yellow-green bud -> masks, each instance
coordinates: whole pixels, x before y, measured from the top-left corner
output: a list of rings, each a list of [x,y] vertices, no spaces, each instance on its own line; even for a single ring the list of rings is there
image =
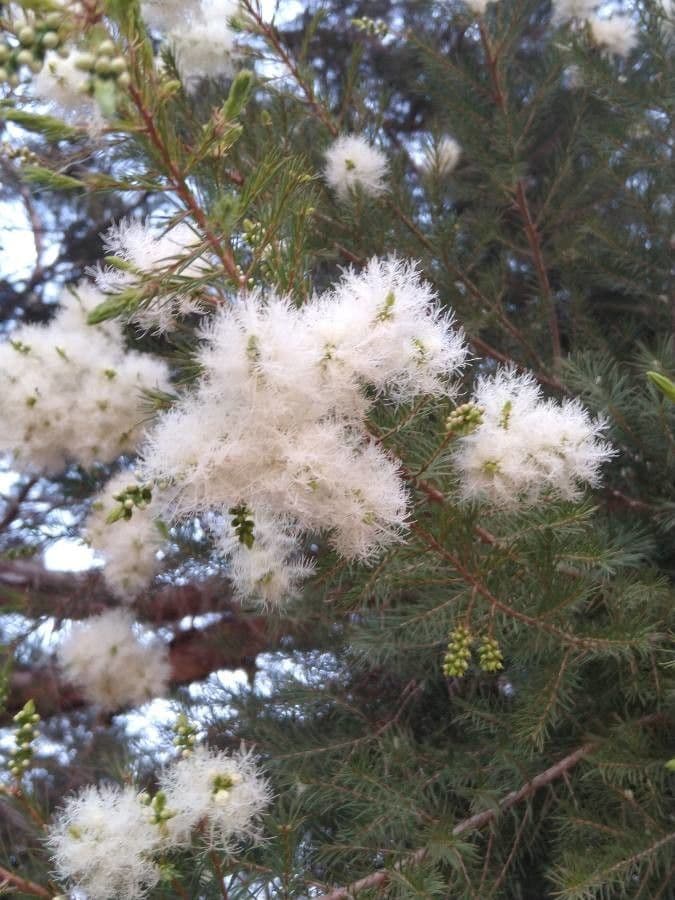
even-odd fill
[[[115,52],[116,48],[114,43],[111,39],[106,39],[101,42],[96,50],[100,58],[101,55],[112,56]]]
[[[17,53],[16,58],[17,63],[24,65],[28,65],[33,62],[34,57],[32,52],[28,49],[22,49]]]
[[[41,42],[44,47],[48,49],[54,49],[59,45],[60,41],[59,35],[54,31],[47,31],[42,37]]]
[[[469,434],[477,428],[482,423],[484,410],[473,403],[466,403],[459,406],[447,417],[445,427],[447,434],[461,435],[465,435]]]
[[[28,25],[24,25],[18,32],[17,36],[21,44],[26,47],[30,46],[34,43],[36,35],[34,29]]]

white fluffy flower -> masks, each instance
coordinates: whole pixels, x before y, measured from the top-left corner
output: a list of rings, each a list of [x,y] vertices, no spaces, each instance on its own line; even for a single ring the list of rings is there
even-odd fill
[[[228,521],[224,526],[220,525],[216,527],[218,549],[229,558],[228,574],[237,594],[243,598],[251,600],[265,607],[277,606],[296,595],[303,580],[311,576],[313,569],[313,564],[302,556],[299,546],[300,531],[288,520],[256,514],[253,526],[255,543],[250,547],[241,541]]]
[[[95,462],[111,462],[121,454],[133,451],[142,432],[145,415],[141,390],[168,389],[168,371],[164,362],[148,355],[126,351],[119,326],[108,323],[100,328],[86,325],[86,314],[105,298],[87,285],[81,285],[76,296],[64,295],[61,309],[48,325],[23,325],[11,332],[9,340],[0,345],[0,451],[12,454],[18,467],[53,473],[61,471],[70,460],[88,467]]]
[[[167,824],[169,834],[168,841],[171,845],[188,844],[196,827],[200,825],[200,833],[209,848],[230,852],[238,841],[259,839],[258,819],[271,798],[267,783],[258,773],[251,754],[241,751],[235,755],[199,747],[191,753],[164,770],[159,779],[160,789],[165,792],[167,809],[173,813]]]
[[[107,522],[108,516],[120,504],[113,498],[135,482],[128,472],[124,472],[109,481],[94,502],[84,527],[84,537],[105,563],[103,573],[110,590],[123,601],[130,602],[151,583],[159,565],[157,555],[162,543],[162,538],[157,524],[158,504],[156,498],[144,509],[134,508],[130,519],[120,519],[112,523]]]
[[[552,15],[552,20],[554,24],[562,24],[571,20],[582,21],[588,19],[599,4],[599,0],[553,0]]]
[[[43,67],[34,80],[33,84],[36,95],[43,100],[54,104],[62,115],[78,124],[86,124],[90,131],[95,131],[100,127],[101,119],[98,107],[90,91],[90,74],[78,67],[79,53],[71,52],[66,58],[62,57],[55,51],[49,50],[45,57]]]
[[[325,178],[327,182],[340,198],[346,199],[354,189],[359,188],[367,195],[377,197],[386,191],[385,180],[388,168],[387,158],[381,151],[370,145],[366,139],[358,135],[344,135],[337,138],[326,152]]]
[[[609,18],[601,18],[595,15],[591,16],[588,20],[593,41],[609,53],[626,58],[637,45],[638,37],[636,24],[630,15],[616,14]]]
[[[135,791],[131,787],[92,786],[69,798],[48,830],[47,843],[52,854],[58,875],[76,889],[83,890],[91,900],[133,900],[142,896],[158,882],[160,873],[152,858],[159,845],[159,830],[150,820]]]
[[[170,273],[172,282],[166,294],[156,297],[133,312],[131,320],[145,330],[164,332],[175,329],[177,318],[200,310],[199,304],[191,294],[182,289],[181,280],[199,277],[205,270],[205,263],[199,252],[199,238],[186,223],[181,223],[163,234],[158,234],[146,223],[128,218],[111,227],[104,236],[105,253],[124,261],[129,268],[108,266],[98,269],[95,274],[98,287],[106,293],[113,294],[130,287],[141,286],[147,277]]]
[[[231,76],[234,72],[234,65],[238,55],[236,42],[237,34],[231,25],[231,20],[240,9],[238,0],[202,0],[200,12],[190,19],[188,23],[174,27],[169,31],[168,38],[174,52],[178,70],[182,79],[190,90],[194,90],[198,85],[199,80],[210,77]]]
[[[449,136],[443,136],[436,145],[428,148],[422,163],[422,169],[425,173],[432,174],[436,174],[441,177],[446,177],[453,172],[459,162],[461,155],[461,147],[455,139]]]
[[[199,358],[203,376],[196,389],[159,419],[144,451],[143,479],[167,484],[169,515],[177,517],[214,512],[223,516],[228,509],[244,503],[255,517],[284,519],[295,529],[329,532],[334,546],[345,557],[367,559],[399,537],[406,518],[406,494],[397,462],[367,436],[364,417],[378,396],[407,402],[422,394],[439,394],[451,391],[451,378],[465,361],[466,348],[449,315],[441,311],[431,288],[420,279],[416,266],[392,260],[373,260],[362,273],[348,272],[334,290],[298,309],[285,299],[254,294],[223,310],[204,334],[205,342]],[[241,585],[260,581],[259,573],[280,548],[262,545],[257,556],[233,560]],[[275,592],[282,582],[305,570],[285,569],[274,586]]]
[[[187,23],[191,17],[199,15],[200,7],[199,0],[142,0],[141,5],[142,18],[149,27],[164,30]]]
[[[473,401],[483,412],[482,422],[474,431],[458,440],[454,459],[460,474],[460,489],[465,499],[485,500],[501,508],[516,508],[535,504],[545,496],[569,500],[577,499],[584,485],[596,486],[599,482],[601,466],[614,455],[611,445],[601,439],[605,426],[603,422],[591,418],[578,401],[567,400],[560,404],[544,398],[533,377],[507,369],[498,371],[494,377],[478,379]]]
[[[473,12],[478,15],[483,15],[486,11],[487,7],[492,0],[465,0],[467,7]]]
[[[170,670],[166,645],[156,639],[141,641],[134,631],[132,618],[127,611],[114,609],[74,625],[60,645],[58,652],[59,663],[67,679],[81,690],[87,700],[111,711],[130,706],[135,706],[165,693],[168,685]]]

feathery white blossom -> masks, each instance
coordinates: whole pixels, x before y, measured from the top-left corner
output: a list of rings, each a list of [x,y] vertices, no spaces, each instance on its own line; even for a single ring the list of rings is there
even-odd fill
[[[267,782],[259,775],[252,754],[243,751],[233,754],[199,747],[164,770],[159,777],[160,789],[166,794],[166,806],[173,814],[167,823],[169,844],[174,846],[189,843],[192,833],[199,824],[202,838],[210,848],[228,852],[241,840],[259,840],[259,817],[271,798]]]
[[[326,152],[325,178],[330,187],[334,190],[339,198],[345,199],[358,187],[367,195],[375,197],[383,194],[386,190],[385,180],[388,169],[387,159],[383,152],[373,146],[364,138],[358,135],[344,135],[337,138]]]
[[[441,177],[446,177],[453,172],[458,164],[461,157],[461,147],[455,139],[449,136],[442,136],[436,145],[428,148],[423,159],[421,169],[428,174],[436,174]]]
[[[94,132],[99,129],[102,121],[98,106],[90,91],[90,74],[78,66],[79,53],[71,52],[67,57],[63,57],[57,52],[50,49],[45,56],[43,67],[34,79],[33,84],[36,96],[54,105],[60,114],[77,124],[86,124],[89,130]]]
[[[466,349],[461,334],[453,329],[451,317],[440,311],[435,294],[419,276],[416,266],[393,259],[372,261],[362,273],[348,272],[335,289],[298,309],[285,299],[252,294],[222,311],[204,333],[205,342],[199,358],[203,376],[196,389],[160,418],[144,449],[143,479],[167,484],[168,514],[174,517],[211,512],[224,517],[227,509],[244,503],[254,517],[288,520],[290,527],[329,532],[334,547],[345,557],[367,559],[399,537],[406,519],[407,498],[397,462],[368,437],[363,425],[367,411],[379,394],[404,402],[422,394],[440,394],[452,390],[450,379],[464,363]],[[244,567],[264,564],[272,549],[268,546],[259,558],[246,561],[238,554],[234,564],[242,585],[259,570]]]
[[[153,853],[158,849],[160,834],[158,827],[150,822],[147,809],[140,802],[135,790],[130,787],[121,788],[104,785],[87,787],[79,793],[69,798],[49,828],[47,842],[59,877],[67,881],[71,887],[84,891],[90,900],[135,900],[148,892],[159,880],[160,872],[153,860]]]
[[[112,523],[107,522],[108,516],[120,503],[113,498],[135,481],[128,472],[123,472],[109,481],[103,490],[94,501],[84,526],[84,537],[105,563],[103,571],[105,581],[113,593],[125,602],[130,602],[150,584],[158,568],[157,554],[163,542],[157,523],[158,503],[155,497],[145,509],[135,507],[130,519],[120,519]]]
[[[570,501],[578,498],[584,485],[596,486],[599,482],[601,466],[615,454],[610,444],[600,439],[606,427],[602,421],[593,419],[577,400],[566,400],[561,404],[544,398],[533,377],[510,369],[501,369],[492,377],[479,377],[472,401],[483,413],[482,423],[473,431],[457,440],[455,462],[460,474],[460,491],[465,499],[485,500],[499,507],[512,509],[535,504],[546,495]]]
[[[201,256],[195,256],[199,246],[199,238],[186,223],[180,223],[169,231],[159,235],[146,223],[139,220],[125,219],[110,228],[103,237],[105,253],[124,261],[129,268],[109,266],[98,268],[95,273],[97,286],[105,293],[113,294],[130,287],[141,286],[145,278],[165,272],[170,272],[174,282],[168,295],[156,297],[133,312],[130,320],[144,329],[161,333],[172,330],[176,325],[177,318],[200,310],[199,303],[188,293],[181,290],[180,278],[196,278],[205,272],[205,262]]]
[[[561,24],[574,20],[578,22],[588,19],[599,4],[599,0],[553,0],[552,13],[552,20],[554,24]]]
[[[128,706],[135,706],[165,693],[168,685],[170,669],[166,644],[156,639],[141,641],[134,632],[133,619],[126,610],[112,609],[73,626],[58,648],[59,664],[68,680],[80,689],[87,700],[111,711]]]
[[[601,18],[596,15],[591,16],[588,21],[593,41],[609,53],[626,58],[635,47],[638,41],[637,26],[631,16],[623,14],[615,14],[609,18]]]
[[[478,15],[483,15],[485,12],[490,2],[493,2],[493,0],[464,0],[467,7],[473,12]]]
[[[222,526],[216,528],[218,550],[229,558],[228,574],[237,594],[245,599],[253,600],[264,607],[278,606],[296,594],[303,580],[311,576],[314,567],[311,562],[303,557],[299,549],[300,534],[298,529],[287,520],[256,514],[254,521],[254,544],[249,547],[241,541],[228,521]]]
[[[240,10],[239,0],[202,0],[199,14],[192,16],[188,23],[175,26],[168,32],[168,39],[173,49],[179,74],[190,91],[196,89],[200,79],[211,77],[230,76],[234,73],[234,65],[239,54],[237,46],[237,32],[232,28],[231,20]]]
[[[149,27],[164,30],[187,23],[191,17],[198,16],[200,9],[199,0],[141,0],[141,14],[144,21]]]
[[[141,390],[168,389],[168,371],[164,362],[154,357],[126,350],[120,327],[114,323],[94,327],[86,325],[86,314],[105,298],[88,284],[81,284],[75,296],[65,293],[60,310],[48,325],[23,325],[15,329],[0,347],[0,451],[11,454],[19,468],[56,473],[72,460],[88,467],[95,462],[111,462],[121,454],[132,451],[142,433],[141,423],[146,416]]]

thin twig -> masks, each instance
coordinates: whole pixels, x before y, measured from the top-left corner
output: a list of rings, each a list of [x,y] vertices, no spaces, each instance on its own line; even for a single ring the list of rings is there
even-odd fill
[[[23,893],[33,896],[39,897],[50,898],[53,896],[52,892],[40,885],[30,881],[0,866],[0,887],[13,886]]]

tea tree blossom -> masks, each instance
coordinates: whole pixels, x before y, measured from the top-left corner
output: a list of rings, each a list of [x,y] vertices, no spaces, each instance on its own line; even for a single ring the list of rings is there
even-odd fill
[[[121,788],[105,785],[88,787],[68,799],[49,827],[47,841],[58,876],[75,889],[83,891],[90,900],[134,900],[145,895],[159,881],[160,871],[153,858],[160,841],[160,831],[151,821],[135,790],[130,787]]]
[[[223,527],[216,527],[217,547],[229,560],[228,575],[238,595],[245,599],[249,599],[265,607],[273,607],[296,595],[303,581],[311,575],[314,567],[300,552],[300,535],[298,529],[284,519],[268,517],[264,515],[255,515],[253,522],[253,543],[249,546],[238,537],[228,519]]]
[[[552,20],[554,24],[561,24],[572,21],[580,22],[589,19],[599,4],[598,0],[554,0],[552,10]]]
[[[232,754],[203,747],[198,747],[164,770],[159,779],[160,787],[166,797],[166,806],[173,814],[167,823],[169,845],[176,846],[188,844],[198,825],[201,838],[209,848],[229,853],[241,841],[259,839],[259,817],[271,799],[268,785],[258,772],[252,755],[244,751]]]
[[[133,619],[127,611],[113,609],[73,626],[58,649],[59,663],[67,679],[81,691],[87,700],[106,710],[112,711],[128,706],[140,705],[147,700],[165,694],[170,674],[167,646],[158,640],[141,641],[133,630]]]
[[[602,18],[596,15],[591,16],[588,21],[592,38],[595,43],[609,53],[621,57],[627,57],[637,44],[638,38],[636,25],[631,16],[622,14],[615,14],[608,18]]]
[[[452,173],[458,164],[461,157],[461,148],[458,142],[453,138],[446,135],[441,138],[436,145],[428,148],[422,163],[422,170],[428,174],[435,174],[441,177],[446,177]]]
[[[344,135],[337,138],[326,152],[325,179],[340,199],[347,199],[354,190],[360,188],[367,196],[378,197],[386,191],[386,177],[388,169],[388,161],[383,152],[374,147],[364,138],[358,135]]]
[[[204,344],[198,358],[204,376],[193,391],[160,418],[143,451],[142,478],[164,484],[168,515],[179,518],[213,511],[225,520],[227,510],[243,504],[259,522],[284,519],[292,531],[325,531],[341,556],[367,560],[401,535],[407,517],[407,498],[398,463],[370,438],[364,423],[368,411],[379,395],[401,403],[420,395],[451,392],[452,378],[464,363],[466,348],[449,315],[440,311],[434,291],[419,277],[416,266],[392,260],[374,260],[360,273],[348,272],[335,288],[298,309],[284,298],[252,294],[220,312],[203,334]],[[248,584],[265,603],[275,600],[283,583],[291,590],[298,577],[306,575],[306,565],[287,562],[298,557],[288,551],[284,541],[272,543],[268,536],[251,557],[241,550],[234,553],[233,566],[241,589]],[[274,581],[268,569],[272,557],[280,558],[283,544],[284,572]]]
[[[206,271],[206,263],[199,252],[199,238],[187,224],[181,223],[163,234],[158,233],[141,220],[126,219],[111,227],[103,238],[105,252],[123,264],[100,267],[95,272],[97,286],[105,293],[113,294],[129,288],[142,287],[144,280],[154,276],[171,275],[171,286],[167,288],[166,296],[160,295],[132,312],[131,320],[144,330],[164,332],[174,329],[178,318],[200,310],[200,305],[193,295],[181,286],[181,280],[199,277]]]
[[[111,462],[123,453],[133,451],[142,433],[142,421],[147,417],[141,391],[169,388],[167,365],[158,358],[126,350],[121,330],[115,323],[93,328],[86,324],[86,314],[105,298],[89,285],[82,284],[74,295],[64,294],[59,312],[48,325],[22,325],[12,331],[8,340],[0,344],[0,419],[3,423],[0,439],[0,451],[10,454],[19,468],[56,474],[72,461],[88,467],[95,462]]]
[[[151,582],[158,568],[158,552],[163,542],[157,520],[158,503],[155,499],[145,508],[135,508],[129,519],[121,518],[113,522],[108,521],[111,514],[119,504],[115,499],[134,480],[129,472],[124,472],[109,481],[93,503],[91,512],[86,521],[84,529],[84,537],[105,563],[103,571],[106,582],[113,593],[123,601],[130,602]]]
[[[612,447],[602,439],[605,427],[603,422],[591,418],[578,401],[567,400],[560,404],[544,398],[533,377],[503,368],[493,377],[479,378],[472,401],[480,411],[480,423],[468,434],[458,439],[455,460],[460,476],[460,491],[465,499],[484,501],[506,509],[514,509],[534,505],[546,496],[568,500],[577,500],[584,485],[598,485],[600,467],[613,456]]]

